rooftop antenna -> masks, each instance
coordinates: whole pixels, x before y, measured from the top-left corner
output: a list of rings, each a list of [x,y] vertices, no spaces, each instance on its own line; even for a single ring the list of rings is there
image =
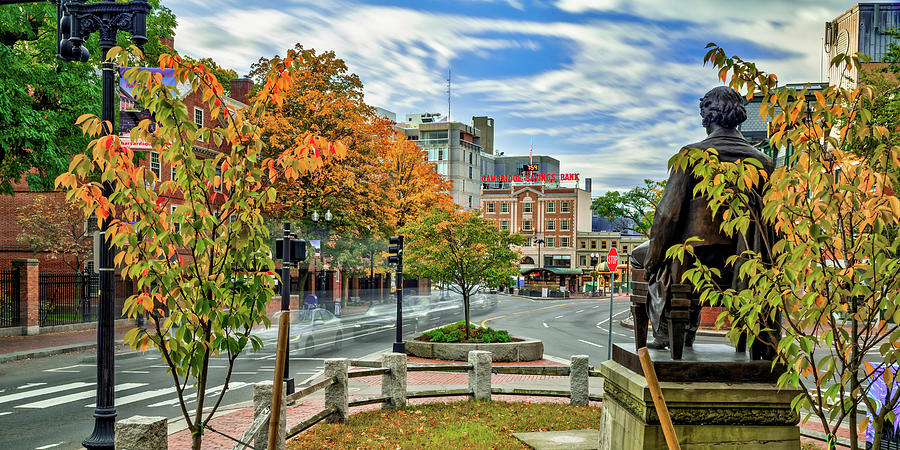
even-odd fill
[[[533,163],[532,152],[533,154],[533,136],[531,136],[530,139],[529,161],[529,165]]]
[[[448,110],[447,121],[449,122],[451,121],[450,116],[451,118],[450,114],[451,108],[450,110],[451,102],[451,69],[448,69],[447,87],[448,103]]]

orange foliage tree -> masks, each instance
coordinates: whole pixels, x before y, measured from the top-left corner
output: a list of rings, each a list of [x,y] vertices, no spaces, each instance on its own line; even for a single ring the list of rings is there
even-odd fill
[[[344,146],[307,133],[275,155],[263,156],[262,129],[257,125],[273,106],[283,106],[284,95],[295,74],[301,72],[301,56],[290,50],[285,58],[273,59],[261,88],[247,108],[237,109],[225,103],[223,86],[204,64],[193,64],[165,53],[159,57],[159,68],[173,68],[177,82],[199,92],[211,112],[213,127],[201,127],[193,122],[186,106],[157,74],[132,68],[124,74],[134,85],[133,96],[152,113],[156,123],[146,119],[131,131],[131,142],[148,142],[164,162],[175,165],[174,179],[160,183],[149,167],[135,164],[136,156],[113,132],[111,124],[103,122],[89,113],[78,119],[85,133],[93,137],[86,153],[74,156],[68,171],[57,178],[56,185],[64,189],[69,200],[107,225],[106,239],[118,252],[114,259],[124,276],[133,279],[141,292],[126,299],[123,311],[131,317],[148,314],[150,330],[134,329],[127,333],[124,341],[144,352],[151,344],[159,351],[172,377],[184,418],[192,434],[192,448],[200,449],[204,429],[215,414],[229,384],[235,360],[249,343],[257,351],[263,343],[249,331],[257,324],[268,324],[265,305],[271,300],[273,279],[255,273],[274,270],[268,246],[268,231],[263,225],[263,211],[277,201],[278,191],[270,184],[277,179],[294,180],[318,169],[328,159],[346,154]],[[207,407],[210,358],[227,354],[223,386],[211,409]],[[227,143],[228,150],[210,159],[200,158],[193,150],[196,141]],[[163,194],[178,193],[185,202],[171,211],[165,207]],[[192,380],[196,388],[196,410],[188,412],[187,384]],[[128,67],[129,54],[116,47],[108,55],[119,58],[119,65]]]

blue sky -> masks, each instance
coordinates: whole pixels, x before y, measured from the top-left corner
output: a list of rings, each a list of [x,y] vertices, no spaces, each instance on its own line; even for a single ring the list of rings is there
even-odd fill
[[[630,189],[646,178],[665,179],[667,160],[680,146],[703,138],[696,99],[718,84],[713,71],[701,64],[707,42],[716,42],[728,52],[756,62],[761,69],[778,74],[780,82],[820,82],[823,24],[855,4],[844,0],[744,1],[722,0],[495,0],[417,1],[338,0],[220,1],[181,0],[164,2],[178,15],[176,46],[181,53],[211,58],[244,74],[258,57],[280,54],[297,43],[320,50],[334,50],[363,81],[367,102],[398,113],[447,112],[446,78],[449,68],[453,73],[451,119],[469,123],[474,115],[488,115],[495,119],[495,147],[509,155],[528,154],[530,138],[534,140],[534,153],[551,155],[561,161],[561,171],[594,178],[594,194],[611,189]]]

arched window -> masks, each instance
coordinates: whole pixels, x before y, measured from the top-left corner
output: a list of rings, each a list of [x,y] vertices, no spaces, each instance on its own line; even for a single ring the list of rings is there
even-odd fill
[[[524,264],[534,264],[534,260],[529,256],[526,256],[526,257],[522,259],[521,263]]]

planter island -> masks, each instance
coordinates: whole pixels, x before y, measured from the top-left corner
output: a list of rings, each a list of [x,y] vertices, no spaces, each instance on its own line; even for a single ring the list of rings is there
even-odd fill
[[[406,353],[411,356],[432,359],[460,361],[467,361],[469,352],[475,350],[488,351],[492,353],[492,362],[522,362],[539,360],[543,358],[543,344],[541,340],[529,338],[509,337],[505,331],[498,331],[478,327],[473,324],[471,328],[473,338],[471,342],[460,342],[461,336],[452,337],[457,331],[449,332],[454,329],[461,330],[461,323],[431,329],[425,332],[420,336],[412,340],[404,341]],[[489,342],[497,339],[492,339],[488,342],[481,342],[484,331],[501,337],[499,342]],[[446,336],[452,336],[448,340]],[[449,340],[457,342],[445,342]]]

